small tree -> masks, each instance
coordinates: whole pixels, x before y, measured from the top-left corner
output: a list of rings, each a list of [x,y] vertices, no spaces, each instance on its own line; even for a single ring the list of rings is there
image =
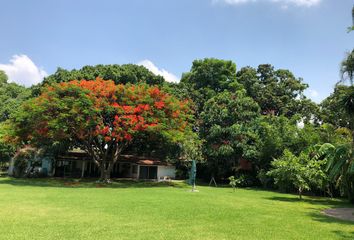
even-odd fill
[[[291,185],[295,187],[298,191],[299,197],[301,200],[302,198],[303,191],[311,189],[311,186],[322,185],[322,181],[325,179],[325,175],[322,169],[322,162],[315,160],[310,158],[308,154],[304,152],[301,153],[299,157],[296,156],[288,150],[285,150],[282,157],[274,160],[271,164],[273,168],[267,174],[272,177],[273,177],[276,185],[281,188]]]
[[[232,186],[233,190],[234,192],[235,190],[235,188],[241,183],[240,179],[236,178],[234,177],[236,176],[231,176],[228,178],[230,182],[228,183]]]
[[[181,141],[185,132],[189,131],[188,122],[190,117],[187,102],[183,102],[161,91],[156,87],[151,87],[145,84],[139,85],[115,85],[113,81],[105,81],[100,78],[93,81],[72,81],[48,86],[39,97],[30,100],[23,105],[22,109],[11,122],[14,130],[13,140],[26,142],[40,146],[51,143],[68,141],[86,151],[100,169],[102,181],[108,182],[114,165],[119,159],[121,152],[129,146],[133,139],[138,137],[142,133],[159,135],[168,141],[177,142]]]

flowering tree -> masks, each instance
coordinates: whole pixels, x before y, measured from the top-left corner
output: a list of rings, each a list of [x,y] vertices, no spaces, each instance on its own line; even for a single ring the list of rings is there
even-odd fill
[[[106,81],[98,78],[94,81],[74,81],[47,86],[40,96],[25,103],[22,110],[13,120],[13,125],[15,140],[28,142],[35,145],[41,145],[45,143],[59,141],[68,141],[73,142],[87,152],[100,169],[102,180],[108,181],[114,164],[119,158],[121,152],[142,132],[160,134],[168,140],[177,142],[183,139],[183,135],[188,129],[188,123],[190,116],[187,102],[183,102],[159,90],[159,88],[146,85],[115,85],[113,81]]]

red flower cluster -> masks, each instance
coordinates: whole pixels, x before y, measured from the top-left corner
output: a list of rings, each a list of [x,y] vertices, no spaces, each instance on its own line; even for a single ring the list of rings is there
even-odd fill
[[[165,104],[163,101],[158,101],[160,102],[155,102],[154,105],[157,109],[161,109],[164,108]]]
[[[137,132],[149,130],[159,130],[171,129],[183,131],[187,124],[186,119],[189,109],[186,102],[182,102],[163,92],[157,87],[150,87],[146,85],[115,85],[113,81],[108,81],[98,78],[93,81],[88,81],[84,80],[67,82],[47,87],[47,90],[39,98],[38,105],[50,103],[53,98],[58,99],[58,96],[69,97],[75,97],[82,101],[84,107],[88,102],[92,108],[88,109],[73,106],[76,116],[84,115],[83,119],[87,119],[87,121],[76,119],[71,120],[70,125],[78,130],[73,133],[68,133],[68,135],[76,134],[76,138],[83,139],[90,136],[98,137],[106,142],[112,142],[131,141]],[[47,134],[48,129],[43,126],[38,130],[38,134]],[[58,103],[60,103],[62,97],[59,97]],[[60,110],[59,112],[54,114],[60,114]]]

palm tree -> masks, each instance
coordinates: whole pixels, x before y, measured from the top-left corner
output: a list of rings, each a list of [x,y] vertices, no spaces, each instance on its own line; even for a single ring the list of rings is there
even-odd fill
[[[348,32],[354,31],[354,7],[353,5],[352,12],[353,23],[352,27],[350,27],[348,28]]]
[[[341,66],[341,82],[348,80],[349,80],[351,85],[353,85],[354,75],[354,48],[351,53],[349,52],[348,51],[346,59],[343,60]],[[354,7],[353,5],[352,11],[352,15],[353,23],[352,27],[350,27],[348,28],[348,32],[354,31]]]
[[[341,103],[344,108],[345,112],[349,115],[350,119],[353,119],[354,115],[354,86],[350,86],[347,90],[346,94],[345,95],[342,99]],[[353,124],[354,124],[352,120],[351,126],[353,130],[354,128]]]
[[[354,75],[354,48],[351,53],[347,53],[347,57],[342,61],[341,66],[340,73],[341,71],[341,81],[338,83],[342,83],[346,81],[347,80],[349,80],[350,84],[353,85]]]
[[[327,166],[326,170],[328,174],[330,180],[335,182],[336,186],[340,186],[347,196],[349,201],[354,204],[354,158],[353,143],[342,144],[336,147],[329,143],[325,143],[317,150],[316,159],[324,158],[327,162]]]

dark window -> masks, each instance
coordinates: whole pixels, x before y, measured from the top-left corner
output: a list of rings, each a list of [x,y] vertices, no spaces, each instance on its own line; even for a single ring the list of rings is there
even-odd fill
[[[157,179],[157,167],[155,166],[140,166],[140,171],[139,178],[142,179]]]
[[[133,165],[132,172],[134,174],[136,174],[138,169],[138,166],[137,165]]]

